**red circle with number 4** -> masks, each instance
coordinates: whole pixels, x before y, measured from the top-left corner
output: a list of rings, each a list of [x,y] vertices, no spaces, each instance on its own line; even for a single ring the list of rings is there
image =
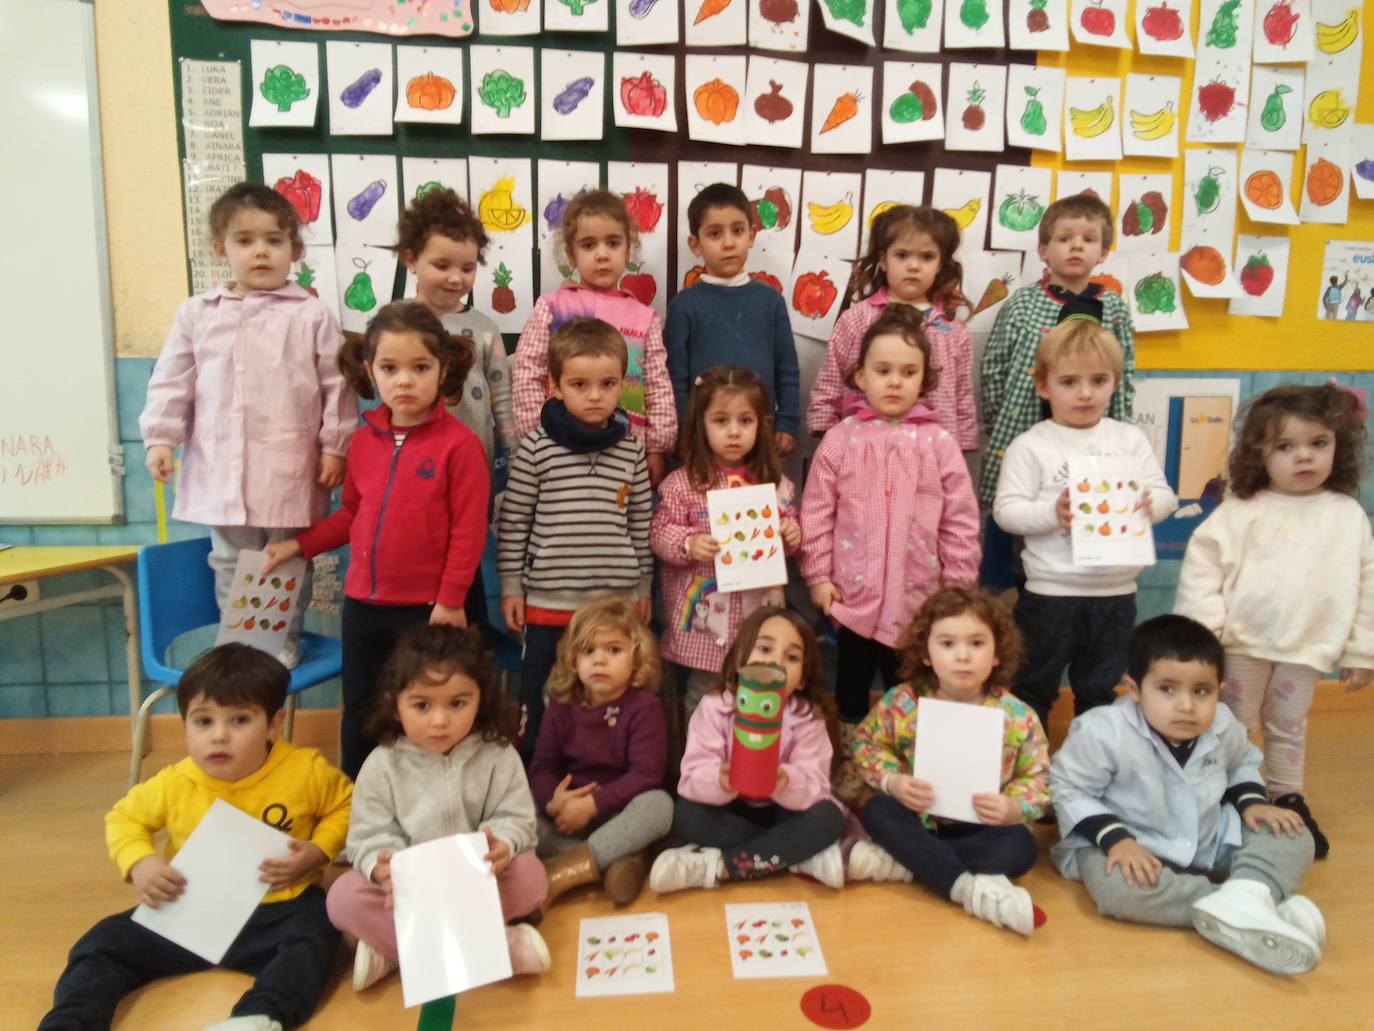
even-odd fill
[[[827,1029],[848,1029],[857,1028],[865,1024],[871,1016],[871,1004],[860,992],[844,985],[830,984],[815,987],[807,991],[801,998],[800,1007],[803,1013],[812,1023]]]

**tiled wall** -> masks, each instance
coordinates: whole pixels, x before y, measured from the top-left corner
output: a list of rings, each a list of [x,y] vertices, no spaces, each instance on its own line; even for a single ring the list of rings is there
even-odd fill
[[[118,600],[103,604],[87,604],[0,622],[0,718],[127,714],[122,613]],[[156,538],[154,499],[137,425],[153,360],[122,357],[116,361],[120,437],[125,453],[124,499],[127,523],[119,526],[0,526],[0,542],[27,545],[154,543]],[[1137,612],[1142,619],[1171,610],[1179,562],[1163,561],[1141,573]],[[1157,371],[1138,375],[1188,378],[1233,375],[1241,378],[1243,398],[1282,382],[1320,383],[1331,377],[1326,373],[1198,373]],[[45,579],[42,588],[44,596],[96,586],[109,579],[105,574],[95,571]],[[338,704],[338,681],[330,681],[301,695],[302,706],[326,707]],[[307,626],[325,633],[337,634],[337,618],[311,611]],[[1374,373],[1340,374],[1339,381],[1374,392]],[[168,522],[171,540],[204,535],[202,527]],[[1374,477],[1365,477],[1364,506],[1374,511]],[[190,654],[207,642],[187,641]],[[158,711],[175,711],[170,698]]]

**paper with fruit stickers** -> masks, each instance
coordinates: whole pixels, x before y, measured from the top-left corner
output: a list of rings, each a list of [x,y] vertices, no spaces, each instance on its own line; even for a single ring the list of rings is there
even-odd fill
[[[615,10],[616,44],[620,46],[635,46],[677,43],[679,39],[678,22],[678,4],[662,0],[595,0],[602,3],[612,4]]]
[[[803,52],[807,49],[811,8],[810,0],[748,0],[749,11],[748,16],[749,25],[748,40],[750,48],[780,51]]]
[[[946,103],[946,150],[1001,152],[1005,148],[1004,116],[1006,101],[1007,67],[1002,65],[950,63],[948,67],[948,87]]]
[[[862,176],[858,173],[805,170],[803,177],[800,214],[800,246],[848,258],[854,257],[857,250],[860,233]]]
[[[732,162],[694,162],[682,161],[677,164],[676,187],[677,230],[674,234],[677,259],[675,280],[669,293],[674,293],[689,286],[706,271],[704,260],[692,254],[688,241],[690,230],[688,208],[693,198],[704,188],[715,183],[738,184],[739,166]]]
[[[1013,63],[1009,68],[1007,91],[1006,120],[1008,145],[1057,152],[1062,149],[1061,134],[1063,95],[1066,75],[1065,69]]]
[[[780,516],[776,484],[767,483],[707,491],[709,531],[721,548],[713,561],[718,592],[725,593],[785,585],[788,578],[780,526]]]
[[[1070,161],[1089,160],[1120,160],[1122,155],[1122,84],[1119,78],[1067,76],[1065,84],[1064,114],[1065,158]]]
[[[671,224],[668,211],[669,191],[669,167],[666,163],[612,162],[607,164],[607,187],[621,194],[638,233],[638,245],[631,250],[624,275],[619,286],[659,313],[662,318],[666,313],[669,277],[668,258],[668,237]]]
[[[1069,47],[1068,34],[1068,0],[1009,0],[1007,9],[1008,31],[1008,48],[1016,50],[1068,51]]]
[[[944,6],[942,0],[884,0],[885,5],[883,46],[888,49],[920,53],[938,53],[941,47]],[[1062,4],[1067,0],[1054,0]]]
[[[1303,100],[1303,142],[1308,144],[1325,139],[1338,139],[1348,137],[1356,118],[1357,98],[1360,94],[1359,67],[1352,68],[1349,59],[1352,48],[1334,55],[1320,53],[1305,65]]]
[[[797,253],[788,281],[785,296],[790,322],[794,333],[823,341],[828,339],[840,310],[840,293],[846,289],[852,269],[852,258],[804,248]]]
[[[725,904],[725,918],[733,975],[737,979],[784,977],[817,977],[826,975],[828,971],[813,918],[806,902]]]
[[[646,54],[617,51],[612,56],[611,87],[615,125],[625,128],[642,128],[674,133],[678,130],[675,99],[676,61],[672,54]]]
[[[1192,5],[1188,0],[1137,0],[1135,7],[1135,29],[1136,47],[1141,54],[1190,58],[1194,56],[1193,32],[1191,27]]]
[[[748,60],[747,82],[743,107],[743,136],[751,146],[762,145],[801,149],[805,131],[804,115],[811,66],[804,62],[751,55]]]
[[[1221,143],[1241,143],[1245,138],[1250,85],[1250,63],[1199,56],[1195,64],[1192,90],[1190,98],[1186,138],[1188,142]]]
[[[318,44],[312,40],[308,42],[286,42],[253,38],[250,42],[250,85],[252,100],[248,124],[252,127],[313,127],[316,122],[317,107],[323,88],[323,80],[320,73]]]
[[[954,219],[960,230],[960,244],[956,256],[972,251],[981,251],[985,245],[989,215],[989,197],[992,179],[991,173],[943,167],[937,167],[933,175],[930,205],[943,211]]]
[[[539,293],[555,290],[566,280],[574,278],[576,273],[563,245],[562,228],[563,214],[568,204],[580,193],[601,186],[601,170],[598,162],[571,162],[540,159],[537,165],[537,179],[538,197],[535,210],[536,234],[540,256]]]
[[[398,45],[395,49],[397,93],[394,120],[398,122],[421,122],[435,124],[458,124],[462,122],[464,93],[463,50],[457,47],[417,46]]]
[[[874,87],[874,69],[870,66],[814,64],[812,82],[810,142],[811,152],[819,154],[871,154],[873,147],[872,110],[876,101]]]
[[[1126,76],[1123,129],[1123,155],[1134,156],[1176,158],[1179,152],[1179,137],[1182,79],[1176,76],[1149,75],[1130,73]]]
[[[602,140],[604,136],[604,98],[606,86],[606,57],[598,52],[540,49],[540,136],[542,140]]]
[[[668,917],[662,913],[635,913],[597,918],[584,918],[579,922],[575,996],[586,997],[674,992],[675,986]]]
[[[1227,314],[1272,317],[1279,317],[1283,315],[1290,250],[1290,242],[1287,236],[1271,237],[1254,236],[1242,234],[1238,238],[1236,252],[1236,265],[1243,293],[1229,302]]]
[[[392,46],[388,43],[363,43],[330,40],[325,43],[329,110],[329,131],[331,135],[391,135],[393,131],[392,112],[392,99],[394,84]]]
[[[745,164],[740,169],[739,185],[750,201],[757,225],[754,248],[786,253],[789,275],[796,248],[798,233],[797,227],[805,214],[801,206],[802,170],[794,168],[783,168]]]
[[[1302,222],[1343,225],[1348,221],[1352,145],[1348,139],[1338,140],[1320,140],[1309,143],[1305,151],[1306,164],[1298,214]]]
[[[1068,464],[1071,523],[1070,531],[1073,560],[1076,566],[1152,566],[1156,560],[1152,523],[1144,504],[1144,470],[1131,460],[1102,456],[1073,456]]]
[[[473,45],[468,48],[472,97],[471,130],[472,134],[531,135],[535,132],[535,115],[537,104],[535,93],[535,51],[534,47]]]
[[[384,246],[394,243],[400,207],[396,171],[396,158],[390,154],[335,154],[330,155],[336,237],[340,244],[347,242]]]
[[[1071,0],[1069,27],[1076,43],[1130,49],[1132,45],[1126,30],[1126,0]]]
[[[1298,214],[1293,204],[1292,178],[1295,155],[1286,151],[1257,149],[1246,146],[1241,152],[1239,177],[1241,202],[1248,218],[1256,222],[1293,225],[1299,222]]]
[[[1351,137],[1351,181],[1357,198],[1366,200],[1374,198],[1374,124],[1356,125]]]
[[[518,36],[537,35],[540,31],[540,4],[535,0],[489,0],[485,3],[473,3],[478,22],[477,31],[480,36]]]
[[[748,0],[686,0],[684,7],[685,44],[689,47],[713,47],[744,46],[748,40]]]
[[[396,271],[398,260],[397,253],[388,247],[373,246],[352,241],[340,240],[334,247],[340,322],[342,330],[362,333],[368,322],[380,307],[394,299]]]
[[[263,153],[262,158],[262,180],[288,199],[296,211],[301,223],[301,238],[307,246],[332,244],[334,237],[332,219],[332,180],[328,154],[301,154]]]
[[[483,263],[478,264],[472,288],[472,303],[476,309],[491,316],[502,333],[520,333],[532,309],[536,294],[532,252],[528,245],[517,241],[492,241],[485,250]]]
[[[543,16],[545,32],[565,31],[570,32],[607,32],[609,25],[610,0],[545,0]]]
[[[337,284],[336,259],[333,246],[307,244],[301,256],[291,264],[290,280],[313,294],[331,310],[337,320],[341,318],[340,295]]]
[[[1125,294],[1130,307],[1134,330],[1136,334],[1188,328],[1179,270],[1179,254],[1166,252],[1137,251],[1129,253],[1128,266],[1129,272]]]
[[[1245,146],[1278,150],[1295,151],[1301,145],[1306,106],[1303,102],[1305,69],[1301,67],[1254,65],[1252,75],[1245,141]]]
[[[943,138],[945,129],[941,103],[943,66],[936,62],[906,62],[884,61],[882,74],[883,82],[881,105],[882,142],[886,144],[911,142]]]
[[[683,85],[687,103],[687,132],[691,140],[742,146],[749,142],[744,129],[747,108],[745,102],[748,58],[743,56],[689,54],[685,56]]]
[[[963,272],[963,291],[968,303],[960,313],[971,333],[987,333],[991,331],[1000,307],[1013,292],[1027,281],[1022,274],[1023,254],[1011,251],[968,251],[960,256]]]
[[[874,28],[874,0],[818,0],[818,4],[825,27],[834,33],[848,37],[871,46],[875,45]]]
[[[1314,27],[1310,0],[1259,0],[1255,7],[1253,41],[1253,60],[1257,63],[1306,63],[1314,54]]]
[[[1238,61],[1248,61],[1252,51],[1255,0],[1200,0],[1196,38],[1197,58],[1217,58]]]
[[[945,0],[944,49],[971,48],[993,48],[1000,49],[1005,46],[1004,21],[1006,0]]]
[[[227,601],[223,608],[215,645],[234,642],[246,644],[272,655],[278,654],[285,641],[288,626],[294,616],[299,601],[307,559],[298,556],[285,562],[268,574],[261,573],[267,554],[259,550],[244,550],[239,553]]]
[[[1116,248],[1117,252],[1160,252],[1168,250],[1171,236],[1170,227],[1173,205],[1173,175],[1166,173],[1152,174],[1123,174],[1118,177]]]
[[[859,254],[867,253],[873,222],[878,215],[892,207],[899,205],[919,206],[924,203],[926,174],[921,171],[867,169],[864,174],[863,187],[863,204]]]
[[[993,210],[990,216],[991,228],[991,244],[992,249],[1027,251],[1038,247],[1038,228],[1042,217],[1051,199],[1052,169],[1000,164],[996,168],[992,200]]]

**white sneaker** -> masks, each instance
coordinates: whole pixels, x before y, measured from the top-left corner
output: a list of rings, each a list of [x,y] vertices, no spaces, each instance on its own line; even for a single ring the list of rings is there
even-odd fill
[[[398,968],[398,963],[382,954],[360,939],[356,948],[353,975],[353,988],[355,992],[361,992],[384,978]]]
[[[275,657],[289,670],[295,669],[301,662],[303,658],[303,649],[298,640],[287,639],[277,653]]]
[[[1293,895],[1276,905],[1276,910],[1280,918],[1308,934],[1318,945],[1323,952],[1327,945],[1327,933],[1323,915],[1313,902],[1305,896]]]
[[[691,888],[715,888],[718,865],[721,860],[721,850],[714,848],[688,845],[663,851],[655,861],[650,873],[649,882],[651,890],[660,894]]]
[[[843,888],[845,881],[845,870],[843,858],[838,843],[836,843],[800,863],[790,866],[789,870],[793,873],[809,876],[827,887],[838,890]]]
[[[1303,973],[1315,968],[1321,957],[1320,948],[1312,936],[1280,916],[1267,886],[1257,881],[1234,879],[1225,882],[1214,892],[1195,903],[1192,908],[1193,926],[1204,938],[1270,972],[1293,974]]]
[[[551,955],[545,941],[536,929],[528,923],[521,923],[506,928],[506,936],[513,973],[517,975],[534,974],[542,974],[551,968]]]
[[[969,914],[1020,934],[1030,936],[1034,929],[1034,908],[1029,891],[1014,885],[1005,875],[970,874],[971,883],[968,895],[963,904]]]
[[[205,1027],[202,1031],[284,1031],[281,1023],[265,1015],[246,1015],[226,1019]]]
[[[914,880],[911,872],[880,846],[871,841],[861,840],[854,844],[849,857],[848,876],[851,881],[904,882],[909,883]]]

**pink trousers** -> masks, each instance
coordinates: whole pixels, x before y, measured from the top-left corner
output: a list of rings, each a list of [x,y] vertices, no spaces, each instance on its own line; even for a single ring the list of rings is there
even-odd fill
[[[329,918],[336,928],[365,942],[378,952],[394,960],[399,957],[394,920],[394,911],[385,907],[385,893],[355,870],[348,870],[331,886],[326,901]],[[543,865],[532,852],[516,854],[509,866],[497,879],[503,916],[508,921],[530,914],[543,903],[547,893],[547,876]]]

